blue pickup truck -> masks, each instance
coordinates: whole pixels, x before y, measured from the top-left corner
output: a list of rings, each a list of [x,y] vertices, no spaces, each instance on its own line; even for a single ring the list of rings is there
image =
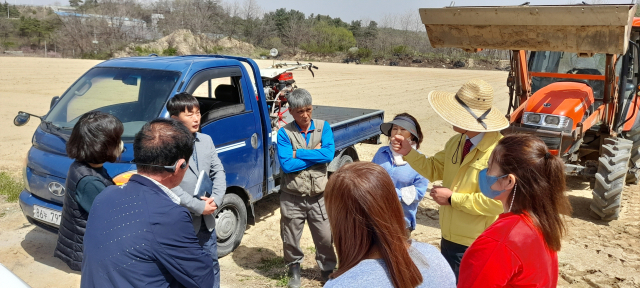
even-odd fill
[[[84,74],[60,97],[53,97],[48,114],[40,117],[41,123],[34,134],[23,173],[26,188],[20,193],[19,202],[22,210],[29,222],[54,232],[60,224],[66,174],[72,161],[66,154],[66,143],[74,125],[82,114],[97,110],[112,114],[123,122],[125,151],[117,163],[106,163],[105,166],[118,186],[124,183],[137,171],[133,161],[132,143],[135,135],[145,123],[158,117],[169,117],[165,104],[170,97],[184,91],[192,93],[200,103],[202,116],[201,132],[210,135],[213,140],[225,169],[228,187],[222,204],[216,212],[219,255],[223,256],[231,252],[240,244],[247,224],[254,224],[254,204],[266,195],[278,192],[281,172],[277,154],[277,129],[272,126],[257,64],[249,58],[214,55],[171,57],[138,57],[114,59],[100,63]],[[336,147],[335,159],[329,164],[329,171],[334,171],[345,163],[359,160],[353,145],[360,143],[379,144],[379,126],[383,121],[383,111],[378,110],[322,106],[318,105],[314,107],[314,118],[328,121],[333,129]],[[33,114],[19,112],[14,121],[15,125],[24,125]]]

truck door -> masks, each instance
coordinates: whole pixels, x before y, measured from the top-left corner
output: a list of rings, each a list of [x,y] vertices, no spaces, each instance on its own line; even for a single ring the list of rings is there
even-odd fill
[[[242,70],[238,67],[226,67],[224,68],[214,68],[201,71],[194,75],[187,86],[186,91],[194,95],[199,100],[201,113],[201,132],[210,136],[213,141],[226,173],[227,186],[237,186],[247,189],[253,195],[260,193],[264,174],[264,166],[260,142],[262,138],[262,133],[260,127],[256,127],[256,123],[252,107],[246,97],[253,95],[254,91],[245,91]]]

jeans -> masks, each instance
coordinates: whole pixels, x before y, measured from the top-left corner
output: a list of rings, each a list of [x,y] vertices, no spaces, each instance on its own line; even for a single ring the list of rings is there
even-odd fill
[[[466,246],[452,242],[442,238],[441,241],[441,252],[444,257],[447,261],[452,269],[454,273],[456,278],[456,282],[458,281],[460,264],[464,253],[465,253],[469,246]]]
[[[217,237],[214,229],[213,231],[209,232],[207,227],[203,219],[203,221],[200,227],[200,230],[197,234],[199,245],[201,245],[207,253],[209,253],[213,261],[214,280],[214,284],[213,288],[220,288],[220,268],[218,260],[217,245]]]

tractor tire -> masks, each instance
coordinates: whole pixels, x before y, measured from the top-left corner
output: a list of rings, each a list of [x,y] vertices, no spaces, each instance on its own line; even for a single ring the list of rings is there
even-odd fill
[[[634,126],[631,130],[625,133],[625,138],[633,142],[633,146],[631,152],[631,156],[629,166],[629,170],[626,177],[626,184],[638,184],[640,181],[640,124],[636,127]]]
[[[593,192],[593,200],[590,206],[593,216],[598,219],[608,221],[618,219],[621,206],[622,193],[629,168],[629,161],[631,157],[631,151],[634,143],[630,140],[619,138],[606,138],[602,147],[602,155],[599,159],[599,163],[597,172],[595,176],[595,186]]]

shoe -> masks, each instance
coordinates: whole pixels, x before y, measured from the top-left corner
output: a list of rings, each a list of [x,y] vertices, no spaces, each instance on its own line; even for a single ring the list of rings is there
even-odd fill
[[[289,273],[291,277],[289,278],[288,287],[291,288],[299,288],[301,285],[301,281],[300,276],[301,272],[300,265],[299,263],[296,263],[289,266]]]
[[[321,282],[324,283],[328,281],[329,279],[330,274],[331,274],[335,271],[331,270],[326,270],[328,271],[321,271]]]

